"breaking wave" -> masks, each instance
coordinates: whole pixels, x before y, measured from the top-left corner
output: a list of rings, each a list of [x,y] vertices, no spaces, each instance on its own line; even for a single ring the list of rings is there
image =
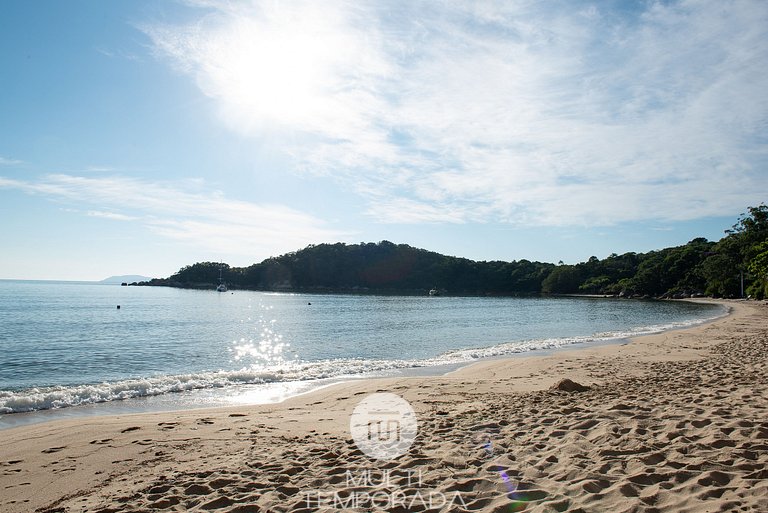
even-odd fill
[[[604,342],[688,327],[710,321],[725,314],[720,311],[715,317],[635,328],[629,331],[600,333],[590,336],[541,339],[504,343],[488,347],[481,347],[449,351],[433,358],[412,360],[344,359],[325,360],[312,362],[296,362],[274,366],[227,371],[206,372],[130,379],[113,382],[67,386],[42,387],[16,391],[0,391],[0,413],[4,414],[63,408],[197,390],[233,387],[244,385],[315,380],[332,378],[359,377],[405,369],[467,363],[485,358],[499,357],[539,350],[550,350],[583,343]]]

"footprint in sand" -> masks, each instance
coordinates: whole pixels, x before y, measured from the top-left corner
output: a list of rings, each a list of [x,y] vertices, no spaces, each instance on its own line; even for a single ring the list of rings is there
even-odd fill
[[[68,446],[62,446],[58,447],[54,447],[43,450],[41,452],[46,454],[58,452],[66,448]]]
[[[205,510],[222,509],[229,506],[233,505],[234,501],[228,497],[220,497],[213,500],[202,505],[201,509]]]
[[[126,428],[122,430],[121,429],[121,433],[125,433],[141,429],[139,426],[134,426]]]
[[[597,480],[593,479],[582,484],[583,490],[591,494],[597,494],[601,492],[610,486],[610,482],[606,480],[602,479]]]
[[[165,498],[160,499],[150,504],[149,503],[149,507],[153,509],[167,509],[177,505],[181,503],[181,498],[176,496],[170,496]]]
[[[208,495],[213,493],[213,489],[206,484],[197,483],[193,483],[193,484],[187,487],[184,491],[185,495]]]

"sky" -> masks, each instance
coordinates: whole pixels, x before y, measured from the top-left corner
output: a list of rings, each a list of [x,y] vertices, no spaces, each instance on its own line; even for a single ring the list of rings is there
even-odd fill
[[[0,5],[0,278],[94,280],[127,273],[161,278],[197,261],[220,261],[239,267],[322,242],[395,242],[477,260],[531,260],[572,263],[629,251],[642,252],[682,244],[698,236],[718,241],[746,208],[768,201],[768,3],[762,0],[610,1],[273,1],[11,0]]]

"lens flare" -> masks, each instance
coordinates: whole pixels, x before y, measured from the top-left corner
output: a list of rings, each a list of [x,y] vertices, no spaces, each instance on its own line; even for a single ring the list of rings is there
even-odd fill
[[[528,502],[523,491],[518,490],[518,482],[511,479],[504,468],[499,465],[495,465],[495,471],[498,473],[506,487],[507,491],[507,496],[511,501],[506,510],[511,513],[523,511],[527,508]],[[483,446],[488,457],[492,457],[494,454],[494,450],[490,436]]]

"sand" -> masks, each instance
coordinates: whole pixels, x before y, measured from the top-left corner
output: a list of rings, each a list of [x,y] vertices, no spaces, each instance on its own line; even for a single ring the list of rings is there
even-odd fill
[[[446,376],[367,380],[343,383],[274,405],[66,420],[0,431],[0,512],[218,511],[222,512],[295,511],[484,511],[662,512],[768,511],[768,305],[751,302],[729,302],[732,315],[702,326],[634,339],[630,342],[537,356],[480,362]],[[372,461],[357,448],[349,433],[349,418],[358,401],[376,391],[396,393],[409,401],[418,416],[418,436],[407,453],[391,461]],[[563,377],[590,387],[581,393],[548,389]]]

